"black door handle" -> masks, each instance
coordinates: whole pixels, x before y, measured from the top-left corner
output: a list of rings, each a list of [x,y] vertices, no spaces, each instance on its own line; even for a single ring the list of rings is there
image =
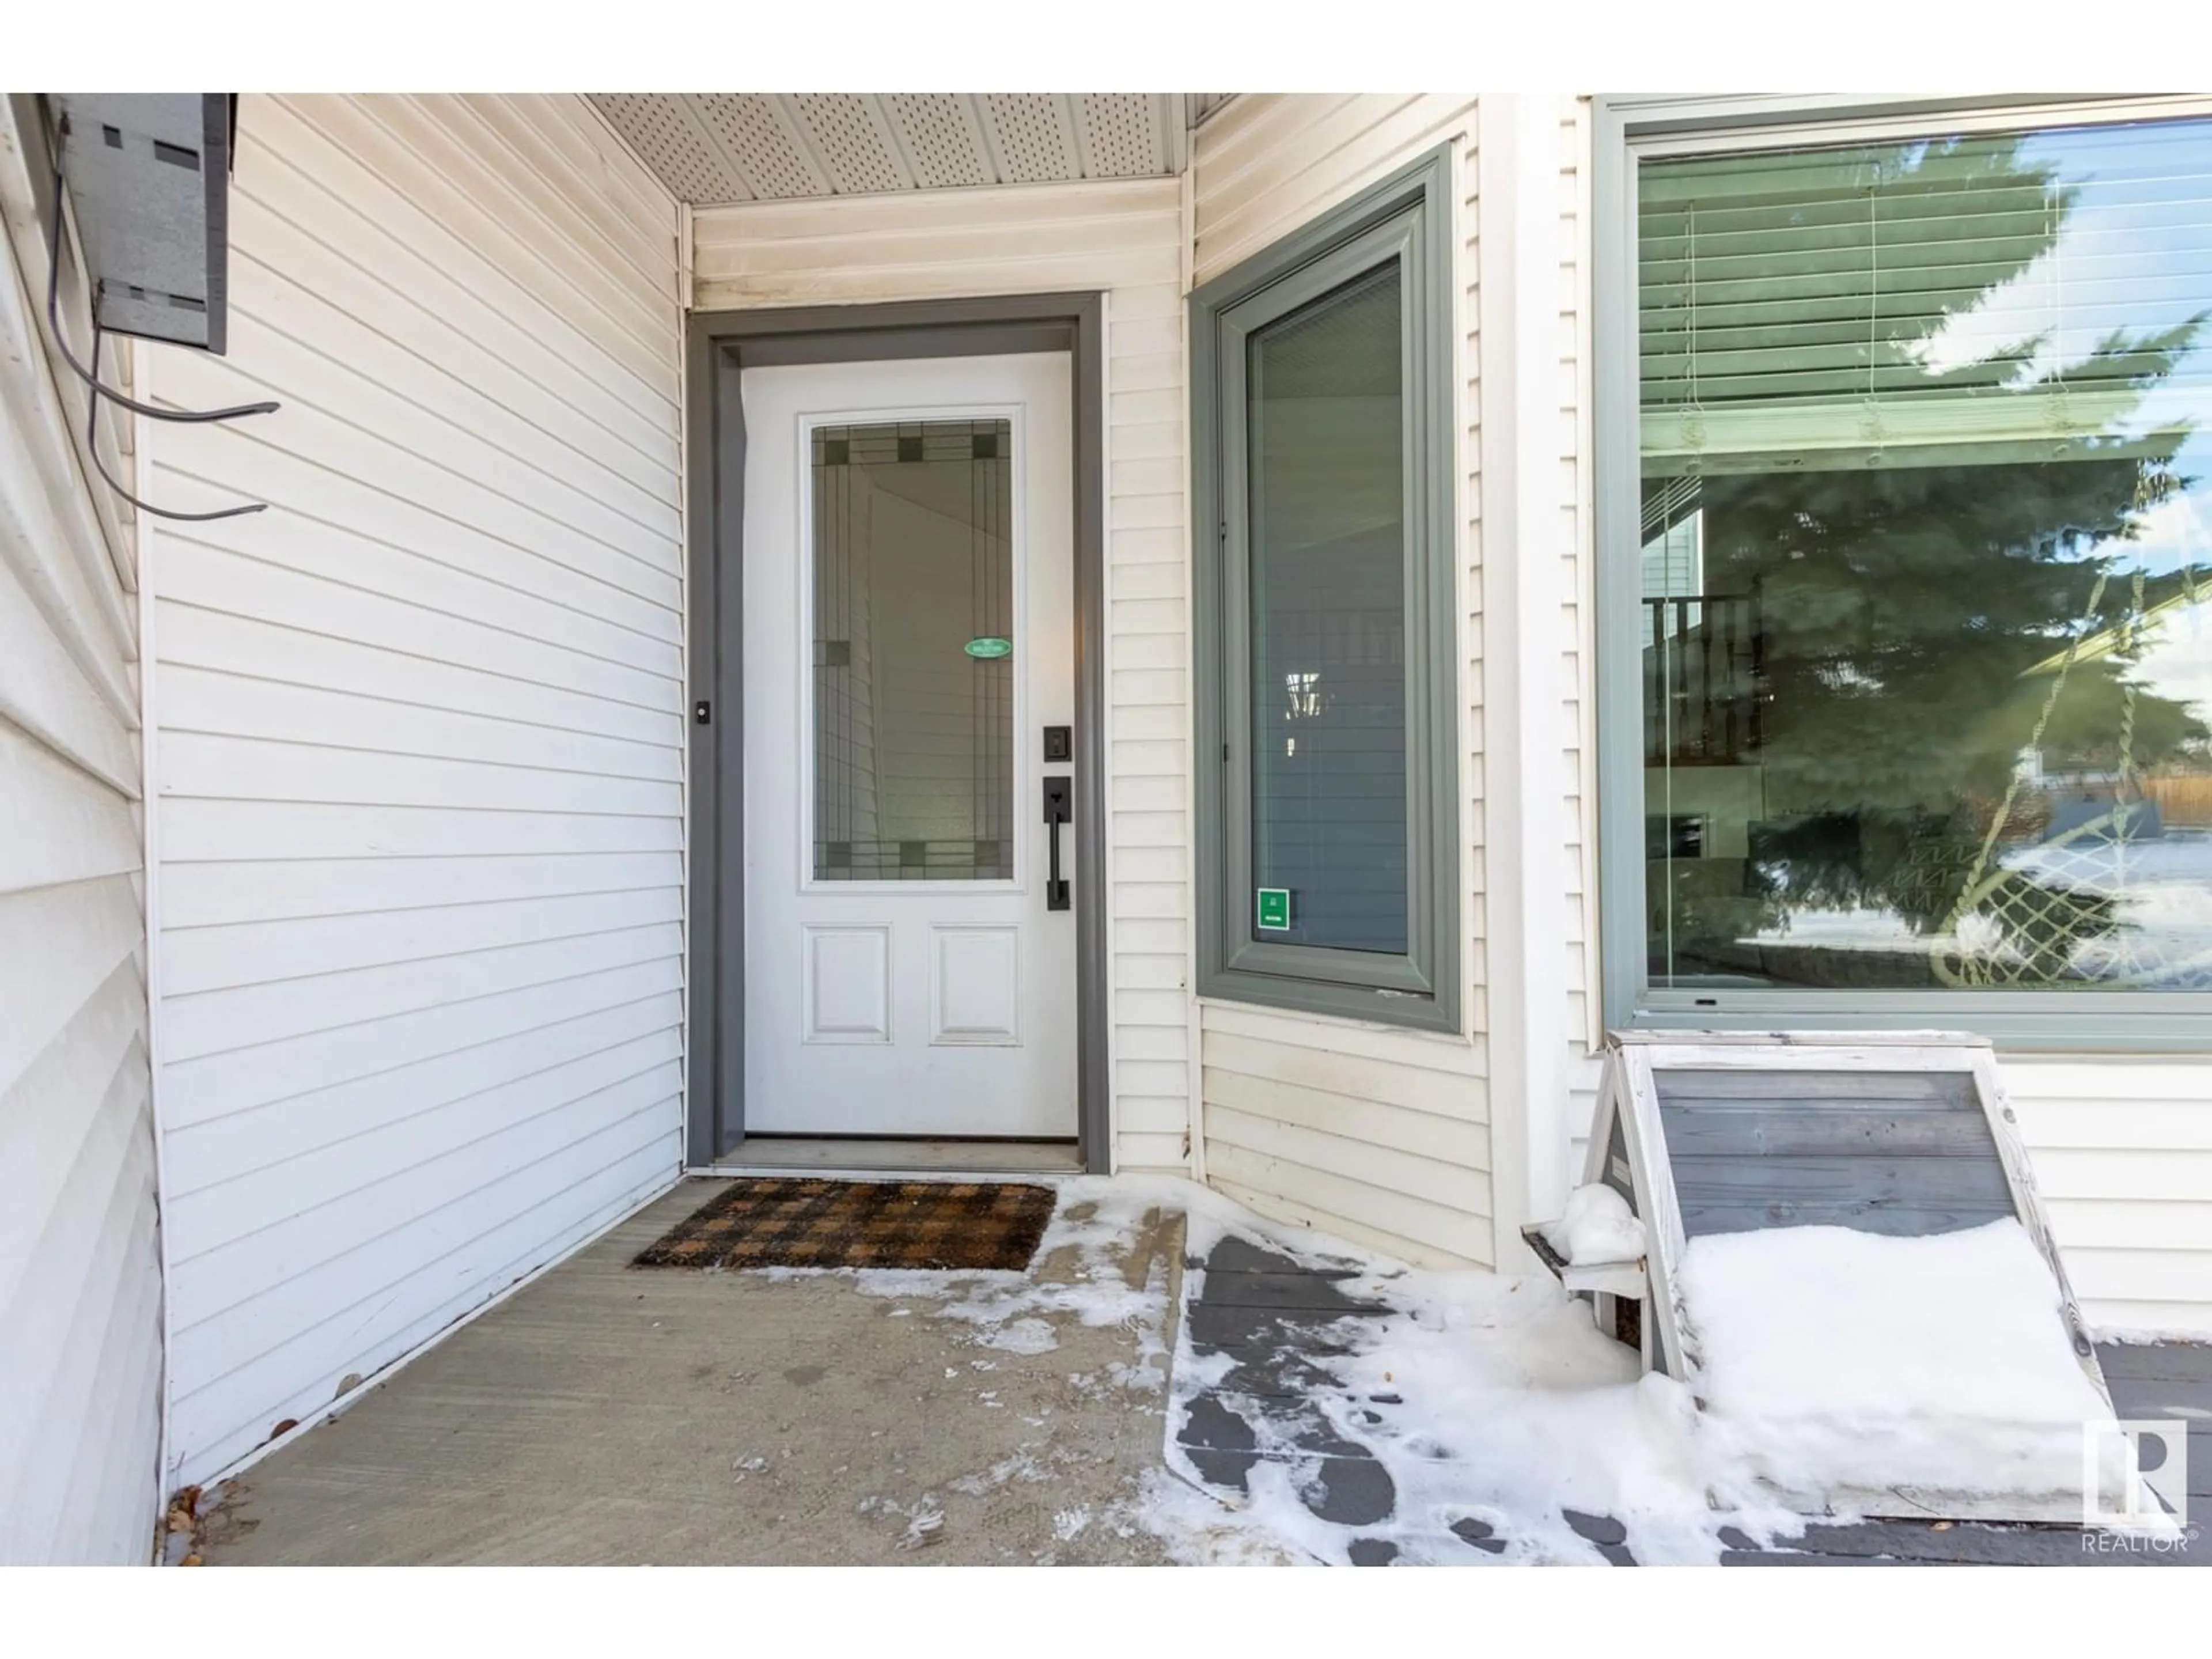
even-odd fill
[[[1071,908],[1069,882],[1061,874],[1060,829],[1072,819],[1072,779],[1065,776],[1048,776],[1043,779],[1043,821],[1047,823],[1049,846],[1048,880],[1046,885],[1047,908],[1053,912]]]

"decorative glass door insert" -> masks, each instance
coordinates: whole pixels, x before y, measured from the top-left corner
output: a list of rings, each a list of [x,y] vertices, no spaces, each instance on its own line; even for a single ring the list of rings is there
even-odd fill
[[[1014,877],[1013,753],[1021,647],[1016,627],[1013,425],[1008,419],[962,418],[815,426],[810,434],[811,733],[811,873],[814,882],[1007,882]]]

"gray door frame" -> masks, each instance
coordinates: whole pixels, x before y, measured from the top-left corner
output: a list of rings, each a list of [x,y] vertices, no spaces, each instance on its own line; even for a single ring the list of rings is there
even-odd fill
[[[688,820],[686,1164],[712,1165],[744,1137],[744,1014],[743,852],[744,794],[743,609],[744,428],[739,383],[746,368],[1066,350],[1070,356],[1073,404],[1076,721],[1073,898],[1078,939],[1078,1145],[1084,1168],[1102,1174],[1110,1167],[1104,863],[1104,596],[1103,295],[1091,292],[691,313],[686,342],[689,659],[691,706]]]

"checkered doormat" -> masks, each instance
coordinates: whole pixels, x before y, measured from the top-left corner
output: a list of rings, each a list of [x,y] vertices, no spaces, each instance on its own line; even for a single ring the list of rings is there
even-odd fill
[[[765,1178],[738,1180],[635,1257],[635,1267],[738,1269],[769,1267],[1018,1271],[1026,1267],[1052,1213],[1056,1194],[1050,1187],[1005,1183],[876,1182],[811,1178]]]

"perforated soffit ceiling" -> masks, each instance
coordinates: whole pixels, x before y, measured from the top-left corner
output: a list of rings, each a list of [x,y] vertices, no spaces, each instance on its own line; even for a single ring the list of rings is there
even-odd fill
[[[1180,170],[1185,131],[1231,94],[592,94],[589,99],[678,198],[696,205],[979,185],[1163,176]]]

